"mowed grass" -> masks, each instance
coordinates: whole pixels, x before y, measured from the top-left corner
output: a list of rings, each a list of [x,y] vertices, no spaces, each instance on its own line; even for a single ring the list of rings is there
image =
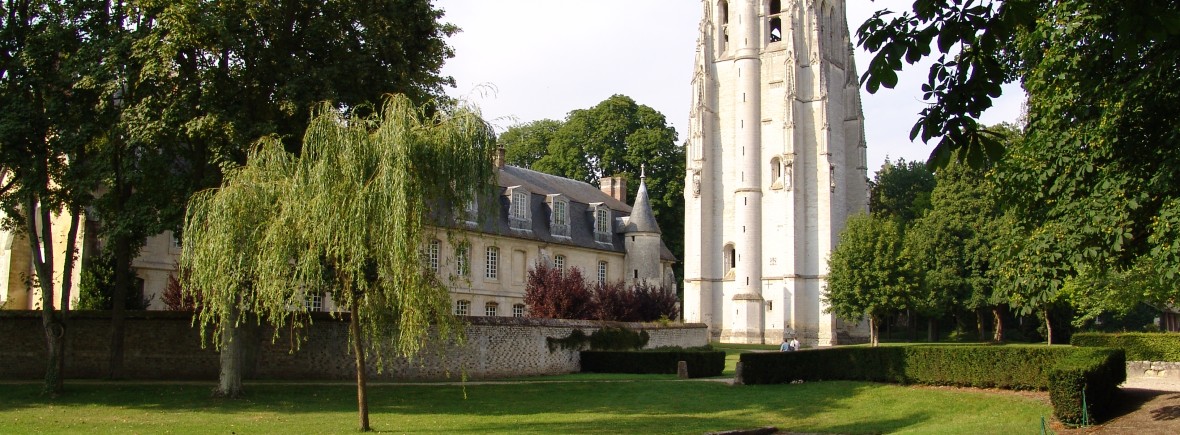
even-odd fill
[[[1028,433],[1039,430],[1041,417],[1052,412],[1043,400],[998,392],[924,388],[856,382],[822,382],[784,385],[736,386],[710,381],[642,380],[601,380],[453,385],[378,385],[369,388],[372,427],[377,431],[392,433],[693,433],[765,426],[800,432],[870,433]],[[347,384],[247,384],[248,397],[239,401],[210,398],[211,384],[140,384],[72,383],[65,395],[54,400],[40,396],[37,384],[0,384],[0,433],[351,433],[357,427],[355,388]]]

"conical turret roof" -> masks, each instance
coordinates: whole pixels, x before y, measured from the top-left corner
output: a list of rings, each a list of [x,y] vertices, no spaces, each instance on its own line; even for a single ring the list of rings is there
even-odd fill
[[[654,214],[650,205],[649,198],[645,182],[645,176],[641,175],[639,187],[632,210],[624,229],[625,233],[640,232],[655,233],[659,234],[661,231],[654,217]]]

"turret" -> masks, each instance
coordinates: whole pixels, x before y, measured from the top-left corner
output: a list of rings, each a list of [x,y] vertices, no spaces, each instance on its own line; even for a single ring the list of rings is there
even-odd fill
[[[642,282],[655,286],[663,284],[663,269],[661,261],[662,246],[661,241],[661,231],[654,217],[645,181],[645,171],[641,169],[640,183],[631,214],[628,218],[624,229],[626,257],[625,261],[626,283],[631,284]]]

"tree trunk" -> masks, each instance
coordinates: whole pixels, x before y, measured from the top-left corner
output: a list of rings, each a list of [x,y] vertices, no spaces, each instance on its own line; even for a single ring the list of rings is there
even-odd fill
[[[934,317],[928,318],[927,332],[928,338],[928,342],[936,342],[937,338],[937,321]]]
[[[72,284],[72,275],[77,257],[77,235],[80,223],[80,209],[75,206],[69,208],[71,219],[67,235],[65,254],[62,266],[62,280],[59,306],[61,331],[59,339],[61,348],[58,359],[58,373],[59,379],[64,378],[65,374],[65,353],[64,346],[68,333],[68,317]],[[61,386],[59,382],[59,390]]]
[[[992,307],[992,311],[994,324],[994,331],[993,342],[999,343],[1003,341],[1003,323],[1000,308],[998,305]]]
[[[64,327],[54,308],[53,299],[54,292],[52,274],[53,269],[52,232],[48,208],[38,207],[37,197],[30,192],[25,200],[26,216],[26,225],[34,269],[41,292],[41,301],[42,321],[45,334],[48,354],[45,378],[44,392],[54,397],[62,392],[63,384],[60,371],[63,348]],[[39,235],[37,226],[38,215],[41,221]],[[48,252],[44,252],[43,248],[48,248]]]
[[[977,340],[981,341],[985,340],[984,337],[986,337],[986,328],[984,322],[984,318],[982,312],[979,308],[975,310],[976,321],[977,335]]]
[[[239,305],[235,304],[230,307],[228,318],[220,326],[221,342],[219,376],[218,387],[214,394],[216,396],[230,398],[239,398],[242,394],[242,355],[243,339],[239,324],[240,310]]]
[[[117,236],[114,241],[115,267],[115,288],[112,297],[112,312],[109,361],[108,368],[108,379],[122,379],[123,375],[125,314],[127,292],[131,281],[130,273],[130,240],[124,236]]]
[[[1052,337],[1052,328],[1049,314],[1049,310],[1047,307],[1044,311],[1045,322],[1047,335],[1047,344],[1051,346],[1053,344]]]
[[[870,341],[872,347],[877,347],[878,345],[879,326],[877,321],[876,321],[875,317],[869,316],[870,330]]]
[[[916,341],[917,319],[915,312],[912,310],[907,310],[907,324],[909,332],[909,341]]]
[[[357,389],[358,410],[360,430],[366,432],[371,430],[369,423],[366,386],[367,381],[364,349],[361,332],[359,324],[359,315],[358,302],[354,299],[350,308],[350,328],[353,339],[353,343],[356,363]]]

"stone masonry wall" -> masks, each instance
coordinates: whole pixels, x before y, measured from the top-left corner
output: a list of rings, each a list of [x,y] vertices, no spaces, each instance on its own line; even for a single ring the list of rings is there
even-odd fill
[[[605,326],[619,326],[646,331],[650,336],[648,348],[670,346],[693,347],[708,344],[708,329],[702,324],[674,324],[628,323],[494,317],[470,317],[464,344],[432,345],[412,361],[401,358],[390,358],[378,374],[375,358],[368,358],[371,380],[412,380],[457,379],[463,372],[471,379],[570,373],[581,369],[577,352],[558,348],[550,352],[546,338],[566,338],[576,328],[588,335]],[[355,377],[353,356],[348,349],[348,322],[317,312],[312,324],[302,331],[300,343],[296,343],[290,331],[255,326],[247,329],[244,368],[245,379],[330,380],[349,380]],[[127,377],[133,379],[216,380],[219,362],[216,350],[202,348],[199,330],[193,327],[191,314],[172,312],[134,312],[127,315],[124,365]],[[46,346],[39,312],[31,311],[0,311],[0,379],[37,379],[43,376],[46,363]],[[66,378],[100,378],[106,375],[109,341],[109,312],[71,312],[69,336],[66,345]]]
[[[1180,381],[1180,362],[1140,361],[1127,361],[1127,374],[1128,378],[1149,378],[1166,379],[1176,381]]]

